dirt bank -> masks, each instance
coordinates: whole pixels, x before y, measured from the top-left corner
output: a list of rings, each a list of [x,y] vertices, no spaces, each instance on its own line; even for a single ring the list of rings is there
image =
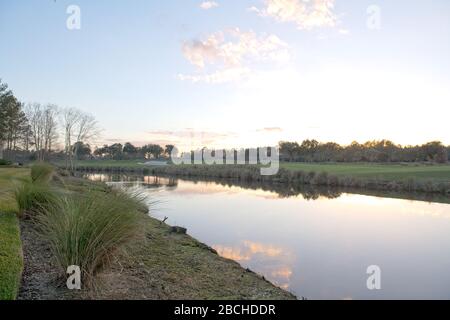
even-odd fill
[[[210,248],[187,235],[172,232],[170,227],[149,216],[146,227],[146,237],[134,243],[111,262],[111,268],[99,274],[96,289],[84,289],[79,292],[69,291],[65,286],[65,279],[61,278],[57,268],[52,261],[52,256],[47,243],[37,236],[30,221],[21,221],[21,228],[24,256],[24,273],[18,299],[183,299],[296,299],[293,295],[275,286],[256,274],[243,268],[236,262],[220,257]]]

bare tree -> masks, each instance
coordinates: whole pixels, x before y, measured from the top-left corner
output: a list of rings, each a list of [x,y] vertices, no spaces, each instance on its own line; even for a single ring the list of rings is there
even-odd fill
[[[44,109],[43,113],[44,131],[44,150],[49,154],[52,150],[53,145],[57,141],[58,137],[58,128],[57,117],[59,111],[57,105],[47,105]]]
[[[44,106],[38,103],[27,104],[25,112],[29,123],[29,133],[37,155],[37,160],[42,161],[45,159],[46,155],[50,153],[53,145],[56,141],[58,137],[57,132],[57,122],[58,108],[53,105],[46,105]]]
[[[64,148],[66,156],[66,170],[73,168],[72,151],[71,149],[74,132],[74,128],[79,120],[79,110],[72,108],[67,108],[62,110],[61,115],[61,119],[62,125],[64,132]]]
[[[78,122],[76,126],[76,142],[80,142],[88,144],[98,137],[100,133],[98,127],[98,123],[92,115],[84,113],[80,113]],[[76,156],[78,153],[78,147],[81,145],[77,143],[74,152]]]
[[[74,160],[74,156],[78,151],[73,149],[78,147],[77,142],[89,143],[99,135],[99,131],[97,122],[93,116],[74,108],[69,108],[62,110],[61,115],[62,126],[64,131],[65,141],[66,165],[66,169],[72,171],[75,169]]]
[[[36,153],[38,162],[39,161],[43,160],[43,149],[44,133],[43,108],[41,104],[37,103],[31,103],[26,106],[26,110],[25,112],[29,122],[31,136],[32,140]]]

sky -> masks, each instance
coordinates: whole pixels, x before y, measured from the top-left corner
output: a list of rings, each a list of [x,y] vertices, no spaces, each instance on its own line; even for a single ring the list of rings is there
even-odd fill
[[[103,131],[100,143],[120,142],[174,144],[181,149],[200,146],[217,147],[246,147],[258,145],[275,145],[281,140],[300,141],[307,138],[346,144],[356,141],[389,139],[402,144],[418,144],[434,140],[450,144],[449,116],[450,102],[450,4],[448,0],[417,1],[395,0],[221,0],[209,1],[195,0],[135,1],[115,0],[34,0],[12,1],[0,0],[0,76],[22,102],[52,103],[62,107],[75,107],[95,115]]]

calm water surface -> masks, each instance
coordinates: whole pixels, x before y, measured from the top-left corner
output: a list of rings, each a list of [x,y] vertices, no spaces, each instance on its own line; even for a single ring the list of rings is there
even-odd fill
[[[174,179],[151,177],[135,178],[94,174],[87,176],[94,180],[113,182],[138,180],[127,185],[138,185],[160,202],[152,212],[152,216],[161,219],[167,216],[169,224],[187,227],[189,234],[216,249],[220,255],[237,261],[243,266],[258,272],[274,283],[301,297],[312,299],[405,299],[427,298],[450,299],[450,205],[445,204],[375,197],[344,193],[332,199],[322,196],[314,200],[306,200],[303,195],[284,197],[275,192],[231,186],[210,182],[196,182]],[[369,275],[365,272],[371,264],[381,267],[381,290],[368,290],[366,282]]]

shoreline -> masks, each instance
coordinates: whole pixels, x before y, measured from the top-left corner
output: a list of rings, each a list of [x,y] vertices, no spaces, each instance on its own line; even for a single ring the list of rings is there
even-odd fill
[[[104,173],[115,174],[124,173],[128,174],[149,175],[170,176],[180,178],[235,182],[246,184],[256,183],[255,184],[291,187],[295,189],[300,189],[309,187],[322,188],[337,188],[351,193],[366,194],[371,195],[376,192],[396,194],[395,198],[417,199],[421,201],[434,201],[433,197],[439,200],[435,202],[450,203],[450,181],[435,181],[431,179],[390,179],[358,178],[347,176],[338,176],[322,172],[307,172],[290,170],[281,168],[278,174],[274,176],[261,176],[257,167],[247,166],[242,166],[235,168],[225,166],[221,167],[216,166],[212,169],[197,165],[187,166],[163,166],[140,168],[142,167],[98,166],[80,166],[76,167],[76,172],[87,173]]]
[[[253,190],[261,190],[276,193],[282,198],[286,198],[300,196],[307,200],[314,200],[323,197],[330,199],[334,199],[339,197],[344,194],[353,194],[374,197],[386,198],[434,203],[450,204],[450,197],[441,194],[417,192],[377,190],[363,189],[344,187],[332,187],[304,185],[295,185],[283,183],[267,182],[249,182],[230,179],[205,177],[176,176],[160,174],[150,175],[151,176],[169,179],[179,179],[183,181],[213,183],[224,186],[233,186]],[[129,172],[114,173],[110,172],[80,172],[79,170],[78,174],[103,174],[107,175],[124,174],[132,178],[146,177],[147,175],[137,173]],[[138,180],[131,180],[128,182],[133,182]]]
[[[335,187],[377,191],[412,192],[427,194],[440,194],[450,197],[450,181],[446,180],[442,181],[433,179],[432,177],[419,179],[414,178],[394,179],[357,177],[349,175],[341,175],[331,174],[325,171],[306,171],[280,168],[278,174],[271,176],[261,176],[260,171],[260,167],[256,166],[243,165],[237,166],[217,166],[195,165],[177,166],[173,165],[161,166],[136,167],[108,166],[103,167],[99,166],[94,166],[78,165],[75,170],[79,172],[133,173],[137,173],[147,175],[170,175],[180,177],[214,178],[243,181],[246,182],[258,182],[288,184],[299,186]]]
[[[59,269],[54,265],[48,243],[36,234],[32,221],[20,219],[21,236],[24,264],[24,269],[18,299],[28,300],[33,299],[60,299],[153,300],[171,300],[184,299],[191,300],[228,299],[261,300],[272,299],[276,300],[297,299],[294,295],[278,287],[254,272],[244,268],[237,262],[219,256],[216,251],[187,234],[156,219],[147,214],[145,218],[145,236],[136,240],[115,256],[109,268],[100,272],[94,289],[84,289],[78,292],[65,289],[65,279],[61,278]],[[62,179],[76,186],[77,190],[92,187],[106,186],[106,184],[95,183],[88,180],[70,177]]]

